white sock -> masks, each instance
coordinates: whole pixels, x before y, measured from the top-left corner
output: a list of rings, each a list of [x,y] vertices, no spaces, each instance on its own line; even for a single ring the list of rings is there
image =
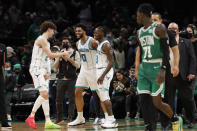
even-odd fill
[[[114,120],[114,118],[115,120],[114,115],[110,116],[106,116],[108,117],[106,119],[110,120]]]
[[[83,112],[76,112],[78,113],[78,117],[81,118],[83,118]]]
[[[46,122],[50,121],[49,110],[49,100],[46,100],[46,98],[42,104],[42,106],[44,113]]]
[[[35,112],[36,113],[36,112],[41,105],[44,101],[44,98],[43,97],[39,95],[39,96],[36,100],[33,107],[32,112]],[[32,114],[31,112],[30,117],[34,117],[36,115],[33,113]]]
[[[106,119],[108,117],[108,113],[106,112],[104,114]]]

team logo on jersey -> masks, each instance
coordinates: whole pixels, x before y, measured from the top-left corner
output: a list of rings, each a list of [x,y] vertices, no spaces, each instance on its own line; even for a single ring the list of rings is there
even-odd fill
[[[107,77],[106,75],[106,79],[109,80],[110,78],[111,77]]]
[[[40,74],[38,74],[34,76],[38,77],[36,78],[38,78]]]

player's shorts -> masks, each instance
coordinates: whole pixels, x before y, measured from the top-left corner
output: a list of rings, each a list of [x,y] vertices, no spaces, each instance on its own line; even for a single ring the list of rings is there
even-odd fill
[[[81,68],[80,72],[77,79],[75,87],[78,88],[82,88],[86,89],[90,88],[92,91],[96,91],[98,88],[97,80],[96,75],[96,69],[93,69],[87,70],[83,68]]]
[[[104,78],[103,83],[98,85],[98,88],[97,93],[101,101],[109,100],[110,99],[109,94],[109,89],[111,81],[113,77],[114,71],[112,68],[106,75]],[[97,81],[101,75],[102,75],[106,68],[101,68],[103,69],[97,69]]]
[[[146,62],[142,62],[140,65],[138,75],[137,89],[139,94],[150,94],[152,96],[156,96],[161,93],[162,97],[164,94],[164,83],[163,83],[160,85],[159,86],[156,82],[156,77],[158,74],[161,68],[161,62],[151,63]]]
[[[46,70],[44,69],[32,68],[34,69],[30,69],[30,73],[32,77],[34,85],[35,88],[40,91],[44,91],[47,90],[48,92],[49,88],[49,80],[45,80],[44,75],[46,74]]]

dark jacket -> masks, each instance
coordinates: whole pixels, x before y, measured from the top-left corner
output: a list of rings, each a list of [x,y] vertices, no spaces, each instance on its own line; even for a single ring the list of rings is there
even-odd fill
[[[69,61],[65,61],[62,57],[60,60],[59,73],[57,75],[58,78],[61,79],[65,77],[65,78],[70,79],[76,79],[77,77],[76,71],[76,67],[72,65]],[[70,58],[74,60],[75,60],[75,56],[76,52],[75,50],[74,52],[71,56]]]
[[[194,49],[190,40],[183,38],[180,37],[179,40],[179,44],[178,42],[180,57],[179,68],[180,74],[183,80],[188,80],[187,77],[190,74],[196,75],[197,72],[195,71],[197,70],[196,67],[196,58],[195,54]]]
[[[11,71],[6,71],[6,91],[13,92],[14,90],[15,85],[16,87],[16,76],[15,72],[14,72],[10,70]]]

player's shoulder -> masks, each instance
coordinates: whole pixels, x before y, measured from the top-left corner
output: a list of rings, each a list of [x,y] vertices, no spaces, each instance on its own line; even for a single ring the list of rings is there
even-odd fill
[[[47,44],[47,40],[44,38],[40,36],[36,39],[35,43],[39,45]]]

